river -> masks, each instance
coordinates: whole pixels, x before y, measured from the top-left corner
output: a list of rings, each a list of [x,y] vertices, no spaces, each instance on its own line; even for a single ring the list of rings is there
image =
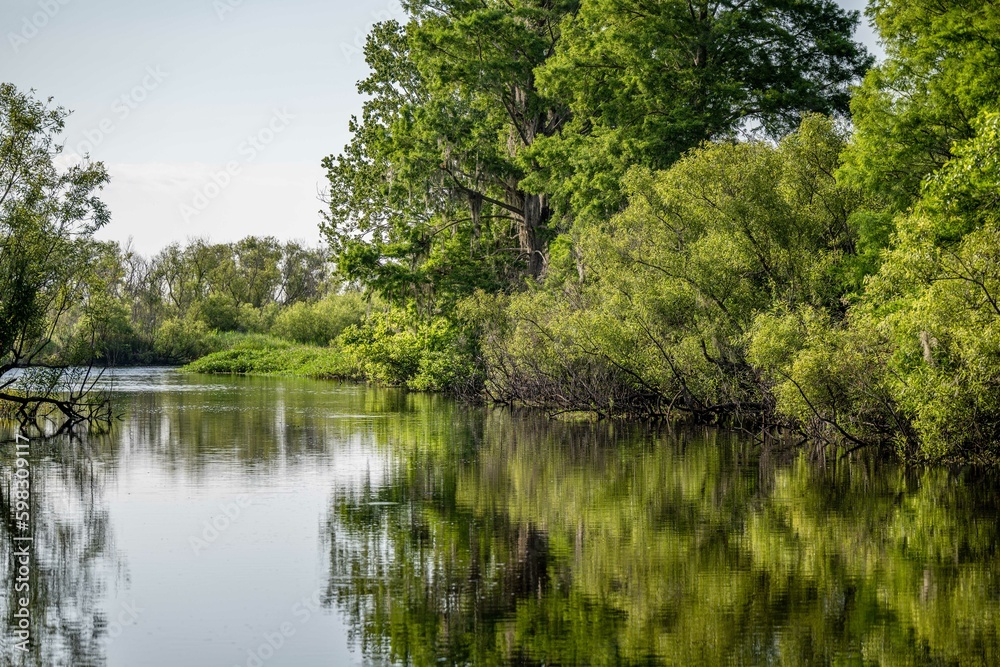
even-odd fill
[[[465,406],[444,397],[317,381],[187,375],[164,368],[116,372],[113,387],[121,419],[109,433],[30,444],[30,527],[13,521],[14,444],[5,445],[0,476],[4,636],[0,645],[0,664],[87,667],[308,667],[322,665],[1000,665],[1000,485],[996,474],[972,469],[911,469],[858,457],[848,460],[761,443],[751,436],[708,429],[656,430],[637,425],[558,422],[537,415]],[[16,584],[25,573],[31,596],[23,613]],[[31,537],[26,571],[17,556],[22,533]],[[19,643],[18,622],[27,613],[29,643]]]

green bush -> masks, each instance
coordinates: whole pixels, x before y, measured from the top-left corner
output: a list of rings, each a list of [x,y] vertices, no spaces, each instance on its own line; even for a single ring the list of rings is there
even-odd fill
[[[348,326],[338,341],[346,353],[352,357],[364,376],[372,382],[393,386],[402,386],[425,391],[459,391],[467,394],[473,386],[478,387],[480,374],[475,363],[475,338],[467,334],[460,325],[444,318],[436,318],[428,322],[415,322],[403,310],[374,313],[364,324]]]
[[[323,346],[327,345],[349,327],[361,323],[365,313],[365,304],[360,294],[353,292],[342,294],[334,294],[314,303],[301,302],[292,305],[278,314],[271,329],[271,334],[304,344]]]
[[[250,333],[258,333],[263,334],[269,332],[272,327],[274,322],[278,315],[280,308],[277,304],[271,303],[260,308],[256,308],[249,304],[241,304],[237,312],[237,330],[241,332]]]
[[[202,320],[183,320],[176,318],[172,318],[163,323],[156,332],[154,340],[154,350],[159,360],[170,362],[189,362],[217,349],[218,343],[214,334]]]
[[[233,331],[239,328],[239,309],[236,303],[230,298],[221,294],[211,294],[203,300],[195,304],[191,311],[190,316],[204,323],[207,328],[222,331]]]
[[[377,313],[365,323],[348,327],[341,336],[341,342],[345,350],[357,360],[366,377],[375,383],[397,386],[405,385],[418,372],[422,348],[422,344],[415,332],[407,326],[405,319],[400,313]]]

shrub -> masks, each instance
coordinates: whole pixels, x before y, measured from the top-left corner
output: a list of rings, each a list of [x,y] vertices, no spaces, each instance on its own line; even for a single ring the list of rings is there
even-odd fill
[[[463,330],[462,326],[444,318],[413,324],[404,311],[392,310],[377,313],[364,323],[348,327],[338,341],[366,378],[375,383],[427,391],[456,391],[476,393],[481,382],[475,359],[475,338]]]
[[[154,342],[154,349],[157,356],[161,361],[176,362],[189,362],[213,351],[217,348],[218,343],[213,333],[203,321],[190,319],[186,320],[172,318],[163,323],[156,332]]]
[[[265,333],[270,330],[278,314],[279,306],[276,304],[269,304],[261,308],[256,308],[249,304],[241,304],[237,311],[236,327],[238,331],[249,333]]]
[[[272,334],[304,344],[323,346],[327,345],[350,326],[358,324],[362,321],[365,311],[365,304],[360,294],[353,292],[342,294],[333,294],[316,303],[297,303],[287,308],[277,316],[271,329]]]
[[[235,331],[239,325],[239,309],[236,303],[229,297],[219,294],[211,294],[195,305],[190,314],[193,318],[201,321],[210,329],[222,331]]]

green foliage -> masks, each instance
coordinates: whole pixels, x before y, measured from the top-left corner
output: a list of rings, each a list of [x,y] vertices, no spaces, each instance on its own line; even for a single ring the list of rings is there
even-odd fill
[[[41,439],[84,425],[107,424],[111,418],[109,400],[87,383],[87,372],[64,368],[81,357],[114,357],[121,348],[131,345],[132,332],[124,312],[100,292],[104,279],[99,261],[101,244],[95,242],[92,235],[110,220],[109,212],[96,194],[109,180],[103,165],[84,160],[70,167],[58,164],[62,146],[59,140],[68,111],[34,98],[34,91],[23,93],[10,83],[0,83],[0,413],[16,419],[20,433]],[[90,332],[86,338],[66,334],[75,319],[73,308],[93,295],[99,295],[79,328]],[[81,343],[90,342],[89,354],[80,354]],[[60,348],[59,343],[72,338],[71,345]],[[46,377],[46,382],[34,383],[37,377]]]
[[[266,332],[272,325],[279,309],[296,303],[320,298],[330,287],[325,252],[307,249],[294,242],[281,244],[274,238],[247,237],[235,243],[212,245],[198,239],[183,247],[174,243],[148,261],[138,261],[126,290],[135,307],[143,303],[151,330],[164,320],[173,317],[199,319],[212,329],[224,331]]]
[[[365,314],[366,306],[360,294],[355,291],[341,294],[332,294],[315,303],[297,303],[282,311],[277,317],[271,329],[271,334],[303,344],[325,346],[335,339],[349,326],[359,324]]]
[[[972,122],[983,108],[995,105],[1000,84],[1000,56],[993,36],[1000,32],[1000,4],[995,0],[874,0],[867,11],[878,29],[888,58],[870,71],[851,102],[856,134],[845,159],[845,176],[881,198],[884,205],[895,211],[904,211],[919,198],[922,181],[952,158],[952,145],[973,136]]]
[[[269,303],[262,307],[255,307],[251,304],[245,303],[240,305],[237,316],[237,331],[252,333],[264,333],[269,331],[273,326],[280,309],[279,303]]]
[[[376,382],[393,386],[403,385],[417,373],[423,348],[422,342],[415,332],[409,329],[396,318],[395,323],[389,315],[383,315],[375,318],[364,326],[349,328],[345,333],[343,339],[345,346],[353,351],[363,364],[367,375]]]
[[[59,358],[82,364],[94,362],[107,365],[186,362],[224,347],[227,333],[262,334],[271,331],[282,312],[301,303],[314,303],[338,286],[331,284],[325,251],[310,250],[295,243],[280,244],[272,238],[248,238],[232,244],[211,244],[196,239],[184,247],[173,243],[151,259],[139,255],[130,249],[111,242],[91,242],[81,250],[80,264],[88,269],[81,275],[77,300],[65,305],[65,315],[55,329],[53,340],[43,351],[49,361]],[[344,313],[323,306],[314,313],[312,327],[321,329],[328,318],[335,333],[343,328]]]
[[[238,329],[240,311],[239,307],[229,296],[222,294],[211,294],[202,300],[194,304],[191,312],[194,318],[209,328],[225,331],[233,331]]]
[[[128,360],[136,358],[146,350],[146,346],[133,328],[128,309],[124,304],[105,295],[96,294],[89,299],[84,310],[84,315],[76,325],[73,337],[65,349],[66,361],[83,364],[95,362],[113,366],[120,360]]]
[[[154,342],[154,349],[158,358],[174,363],[181,363],[190,362],[214,351],[217,343],[205,323],[199,320],[182,320],[173,318],[164,322],[157,330]]]
[[[68,112],[35,99],[31,93],[22,93],[9,83],[0,84],[0,236],[4,240],[0,244],[0,377],[14,367],[33,364],[50,344],[53,328],[60,323],[72,304],[85,295],[87,281],[94,277],[88,273],[95,251],[92,234],[109,221],[109,212],[95,194],[109,180],[102,163],[85,163],[60,170],[55,161],[62,149],[57,140]]]
[[[537,72],[541,89],[550,97],[566,101],[572,116],[560,133],[541,139],[531,151],[541,168],[526,178],[533,190],[557,195],[567,212],[609,214],[623,203],[619,182],[631,166],[666,169],[685,152],[707,140],[727,138],[750,126],[759,126],[768,136],[779,137],[795,129],[804,113],[846,113],[849,86],[859,80],[873,60],[851,37],[859,17],[826,0],[796,2],[765,0],[709,2],[614,0],[583,0],[579,11],[566,19],[556,53]]]
[[[925,458],[986,456],[1000,441],[1000,393],[995,380],[1000,372],[1000,312],[996,301],[1000,283],[1000,211],[996,194],[1000,186],[1000,114],[985,112],[972,124],[976,135],[952,148],[954,157],[929,178],[912,213],[898,217],[891,247],[844,323],[828,322],[821,314],[799,311],[793,316],[758,318],[752,346],[754,361],[775,374],[778,410],[801,421],[817,420],[858,442],[894,442],[903,454]],[[791,336],[786,333],[797,328],[800,334]],[[796,345],[781,345],[794,338]]]
[[[955,157],[932,177],[914,214],[899,219],[895,243],[864,304],[869,321],[878,320],[892,343],[893,354],[886,365],[887,378],[900,407],[911,419],[926,454],[936,456],[955,450],[973,452],[1000,441],[1000,389],[995,381],[1000,369],[1000,310],[997,299],[1000,294],[1000,208],[996,193],[1000,190],[1000,114],[985,111],[974,124],[975,137],[954,147]]]
[[[832,322],[827,312],[807,306],[792,312],[777,311],[760,314],[755,320],[748,347],[748,358],[767,378],[777,413],[804,427],[810,434],[834,441],[846,441],[853,445],[899,439],[903,445],[911,433],[892,398],[884,376],[880,371],[890,351],[887,342],[877,329],[858,325],[853,318],[847,323]]]
[[[673,76],[658,61],[640,57],[672,21],[669,2],[657,14],[590,11],[588,4],[564,26],[563,50],[539,71],[544,89],[577,90],[574,104],[599,108],[607,123],[588,120],[577,138],[568,130],[547,142],[567,174],[583,174],[580,181],[560,177],[578,210],[606,211],[619,201],[608,174],[629,168],[622,193],[628,205],[617,216],[586,216],[554,245],[545,287],[512,297],[506,322],[485,351],[489,391],[507,400],[565,410],[581,409],[606,414],[662,414],[684,409],[700,417],[754,413],[826,440],[892,448],[908,458],[992,458],[1000,441],[1000,346],[997,326],[1000,254],[1000,117],[996,114],[997,51],[992,44],[999,14],[995,3],[881,1],[869,9],[885,40],[889,59],[869,74],[853,102],[856,131],[850,136],[829,121],[807,116],[798,131],[774,146],[755,142],[705,144],[660,173],[644,169],[642,147],[683,138],[682,131],[643,134],[641,123],[615,128],[615,117],[651,118],[646,123],[681,123],[684,114],[648,115],[657,76]],[[725,107],[724,86],[710,99]],[[660,150],[668,164],[681,149]]]
[[[651,7],[617,0],[539,2],[535,0],[470,2],[407,2],[408,23],[379,23],[368,37],[365,54],[373,73],[358,86],[369,97],[361,117],[351,120],[352,141],[341,154],[326,159],[331,185],[331,210],[324,229],[343,276],[369,287],[397,306],[416,304],[421,316],[449,315],[457,302],[478,289],[495,292],[518,288],[523,277],[540,277],[561,219],[607,202],[618,203],[619,182],[630,165],[663,168],[705,139],[729,135],[744,124],[761,121],[775,136],[792,128],[803,112],[847,110],[846,87],[861,75],[870,60],[849,37],[857,19],[826,0],[796,2],[686,3],[674,0]]]
[[[819,316],[796,313],[802,333],[793,349],[780,350],[780,320],[759,320],[754,349],[758,359],[774,376],[778,409],[802,421],[814,420],[861,443],[893,443],[904,455],[923,458],[990,458],[1000,440],[1000,398],[995,379],[1000,371],[996,297],[1000,284],[1000,232],[996,194],[1000,185],[1000,118],[995,112],[999,70],[992,35],[999,24],[996,2],[973,3],[880,0],[869,9],[885,41],[889,59],[869,74],[853,102],[856,131],[840,175],[873,194],[879,214],[864,212],[854,218],[876,223],[859,225],[860,237],[873,236],[877,248],[887,228],[893,230],[889,248],[845,321],[824,323]],[[871,252],[859,261],[871,267]],[[885,224],[895,211],[891,228]]]
[[[0,249],[0,354],[15,360],[39,354],[84,360],[182,360],[236,343],[232,333],[269,333],[297,344],[240,345],[203,361],[202,370],[365,378],[380,384],[485,395],[502,402],[609,416],[691,416],[705,421],[754,418],[828,440],[886,447],[913,458],[991,457],[1000,442],[1000,116],[996,100],[1000,85],[1000,0],[873,0],[868,12],[881,33],[888,58],[867,74],[851,101],[852,125],[845,120],[849,89],[872,61],[850,37],[858,18],[829,0],[749,0],[716,2],[421,0],[405,3],[408,21],[376,24],[364,50],[372,72],[358,87],[367,98],[344,151],[325,160],[331,186],[329,215],[322,227],[330,253],[252,236],[236,243],[172,245],[149,261],[124,248],[85,239],[108,216],[90,193],[107,178],[98,165],[58,174],[50,162],[63,115],[5,87],[0,176],[21,158],[33,177],[4,196],[2,214],[9,240]],[[43,333],[64,314],[52,342]]]
[[[190,372],[220,374],[283,375],[321,379],[362,379],[352,360],[339,349],[294,345],[279,340],[262,337],[250,337],[240,340],[227,349],[207,355],[183,367]]]
[[[461,392],[473,395],[478,391],[480,374],[477,369],[473,339],[450,320],[439,318],[425,324],[413,325],[413,318],[399,309],[376,313],[363,324],[350,326],[344,331],[339,342],[346,353],[355,359],[364,376],[372,382],[393,386],[403,386],[422,391],[446,391]]]
[[[612,414],[684,410],[707,417],[761,406],[766,397],[744,350],[755,316],[772,308],[808,305],[840,312],[844,293],[858,289],[857,275],[842,266],[853,253],[858,234],[851,226],[852,214],[862,200],[856,191],[840,186],[833,177],[846,137],[830,119],[810,115],[798,130],[775,147],[767,143],[708,144],[686,155],[668,171],[656,173],[634,168],[626,182],[629,206],[607,223],[583,233],[578,248],[587,278],[582,284],[571,274],[561,292],[528,292],[513,299],[510,311],[514,326],[493,362],[495,391],[514,400],[538,404],[560,395],[562,409],[595,409]]]
[[[324,228],[342,275],[369,287],[396,305],[416,304],[423,312],[448,311],[459,299],[478,288],[496,290],[510,284],[522,270],[537,276],[542,266],[550,211],[546,197],[525,193],[518,184],[530,166],[521,157],[538,136],[555,131],[563,116],[563,106],[540,96],[535,88],[533,71],[551,52],[562,17],[575,6],[574,2],[543,3],[532,1],[470,3],[450,0],[443,3],[407,3],[412,18],[404,27],[392,21],[375,25],[364,51],[373,73],[359,84],[359,91],[370,96],[360,118],[351,119],[352,140],[341,154],[326,159],[331,186],[331,210]]]

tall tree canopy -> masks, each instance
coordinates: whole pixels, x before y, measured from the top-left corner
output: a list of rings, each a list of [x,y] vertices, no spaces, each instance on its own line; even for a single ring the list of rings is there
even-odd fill
[[[619,181],[631,164],[663,169],[701,141],[729,135],[748,123],[757,123],[774,136],[793,128],[803,111],[846,112],[849,87],[871,62],[864,50],[850,39],[858,17],[840,9],[830,0],[747,0],[737,1],[537,0],[434,0],[403,3],[411,18],[404,26],[391,21],[377,25],[369,37],[365,54],[373,72],[358,88],[369,97],[361,117],[352,120],[353,139],[341,154],[327,158],[332,203],[325,229],[342,273],[399,302],[415,303],[440,311],[474,289],[509,289],[524,276],[537,277],[543,272],[559,219],[595,205],[604,210],[620,202]]]
[[[567,118],[566,106],[538,94],[533,70],[554,53],[561,20],[576,3],[529,0],[509,3],[453,1],[405,3],[413,19],[404,27],[392,21],[377,25],[369,37],[365,53],[373,73],[358,88],[370,97],[360,119],[351,120],[352,140],[343,153],[326,161],[331,183],[331,215],[325,229],[344,272],[397,299],[420,299],[431,291],[437,296],[460,295],[475,287],[493,288],[516,275],[515,265],[521,265],[533,276],[542,270],[550,208],[547,195],[527,193],[519,184],[532,168],[524,153],[539,137],[553,134]]]
[[[836,114],[849,110],[849,86],[859,80],[873,60],[851,37],[858,21],[858,12],[845,12],[831,0],[588,0],[565,24],[557,52],[538,72],[542,91],[569,104],[573,118],[558,135],[538,144],[534,155],[543,167],[531,179],[532,188],[560,194],[574,212],[595,210],[603,215],[623,203],[618,181],[632,164],[662,170],[700,142],[734,135],[740,129],[758,130],[773,138],[792,132],[805,112]]]
[[[873,0],[868,11],[878,29],[888,57],[868,74],[851,103],[856,130],[854,143],[848,154],[845,175],[882,196],[891,210],[903,211],[919,197],[922,180],[953,157],[954,144],[974,137],[974,121],[983,109],[996,109],[1000,78],[1000,3],[996,0]]]

